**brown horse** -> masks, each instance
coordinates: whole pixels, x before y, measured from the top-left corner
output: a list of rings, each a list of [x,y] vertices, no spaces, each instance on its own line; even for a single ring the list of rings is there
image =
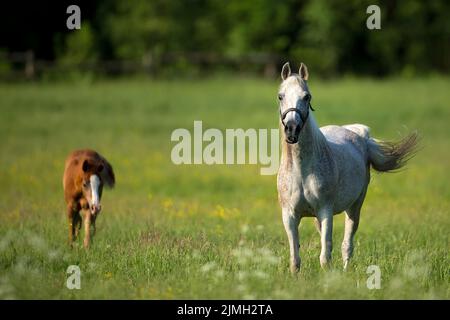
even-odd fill
[[[90,244],[91,233],[90,230],[92,225],[94,235],[96,230],[95,225],[96,218],[101,210],[100,200],[102,195],[103,185],[112,188],[115,183],[115,176],[111,165],[103,156],[92,150],[84,149],[72,152],[66,160],[63,182],[65,200],[67,207],[67,211],[69,226],[69,244],[71,245],[78,235],[81,228],[82,222],[80,211],[82,210],[84,214],[85,235],[84,242],[84,247],[88,248]]]

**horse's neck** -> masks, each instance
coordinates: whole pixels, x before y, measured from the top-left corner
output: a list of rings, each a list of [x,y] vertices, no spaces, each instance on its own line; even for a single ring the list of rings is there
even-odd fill
[[[302,169],[307,169],[320,158],[326,155],[328,151],[328,146],[327,141],[318,127],[311,113],[306,123],[300,134],[298,143],[294,144],[288,144],[283,138],[283,149],[284,161],[287,161],[289,165],[302,171]]]

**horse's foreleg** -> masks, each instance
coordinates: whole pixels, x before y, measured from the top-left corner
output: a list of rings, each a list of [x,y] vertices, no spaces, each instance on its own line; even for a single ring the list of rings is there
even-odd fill
[[[92,218],[91,222],[92,226],[92,236],[95,236],[96,232],[96,221],[97,215],[93,215]]]
[[[332,244],[333,215],[331,210],[327,209],[320,209],[317,217],[320,223],[321,235],[321,244],[320,263],[322,268],[327,268],[331,262]]]
[[[290,269],[292,273],[298,272],[300,267],[299,246],[299,240],[298,227],[300,222],[300,218],[295,216],[293,210],[286,209],[282,209],[283,222],[288,238],[290,250]]]
[[[85,218],[84,223],[85,231],[84,242],[84,246],[85,248],[89,248],[91,236],[91,229],[90,231],[91,223],[91,213],[88,211],[90,210],[85,210]]]

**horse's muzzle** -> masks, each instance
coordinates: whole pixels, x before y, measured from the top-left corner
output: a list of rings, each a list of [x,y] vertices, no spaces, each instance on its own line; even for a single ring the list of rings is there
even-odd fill
[[[301,128],[295,121],[290,120],[290,121],[287,122],[284,128],[286,140],[287,143],[294,144],[298,142],[298,138]]]
[[[286,140],[286,142],[290,144],[294,144],[298,142],[298,138],[294,137],[287,137]]]
[[[101,210],[101,205],[99,204],[97,205],[91,205],[90,208],[91,214],[95,215],[99,213]]]

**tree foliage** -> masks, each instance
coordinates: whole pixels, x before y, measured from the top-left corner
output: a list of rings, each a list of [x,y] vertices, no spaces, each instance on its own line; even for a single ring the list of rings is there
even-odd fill
[[[79,35],[60,30],[52,35],[54,48],[48,49],[48,30],[25,29],[24,35],[5,35],[11,42],[11,49],[32,49],[36,47],[38,58],[42,52],[46,60],[55,56],[67,62],[72,58],[75,62],[107,60],[141,61],[147,58],[160,63],[159,68],[165,68],[162,62],[169,56],[185,60],[187,66],[194,63],[188,54],[203,54],[241,62],[242,67],[246,60],[241,57],[263,55],[278,65],[287,60],[304,61],[318,73],[325,75],[334,75],[342,73],[377,75],[401,74],[414,75],[432,71],[450,72],[450,21],[448,17],[450,2],[446,0],[423,1],[419,0],[398,1],[346,0],[244,0],[135,0],[131,1],[112,0],[99,2],[81,2],[82,28]],[[381,30],[367,30],[367,6],[377,4],[381,9]],[[13,19],[6,19],[7,28],[16,30]],[[51,10],[52,15],[65,9],[59,4],[58,10]],[[0,43],[0,49],[5,46]]]

